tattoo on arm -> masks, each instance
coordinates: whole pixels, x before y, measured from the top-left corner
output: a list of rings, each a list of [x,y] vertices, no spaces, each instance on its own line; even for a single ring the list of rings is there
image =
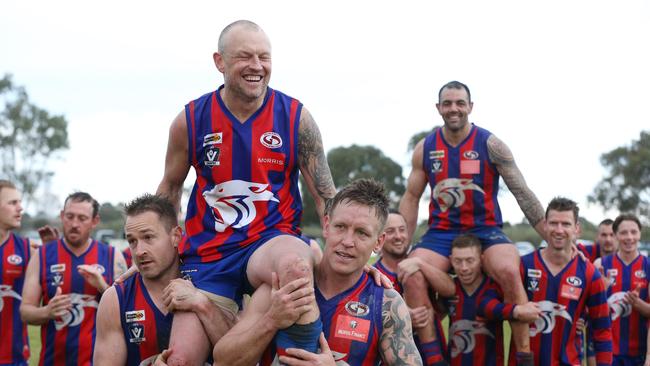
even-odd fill
[[[490,160],[495,164],[499,173],[503,178],[508,188],[514,195],[522,211],[528,220],[530,224],[534,226],[544,219],[544,211],[542,205],[534,194],[527,185],[521,172],[515,163],[513,155],[509,148],[500,140],[496,136],[492,135],[487,139],[487,146]]]
[[[303,108],[300,122],[298,144],[298,159],[301,170],[307,181],[311,181],[318,195],[325,201],[333,197],[335,193],[335,188],[324,151],[320,132],[310,113]]]
[[[380,341],[380,350],[383,361],[386,365],[422,365],[422,361],[413,339],[412,332],[411,322],[407,307],[404,301],[395,290],[385,290],[382,308],[382,312],[383,330]]]

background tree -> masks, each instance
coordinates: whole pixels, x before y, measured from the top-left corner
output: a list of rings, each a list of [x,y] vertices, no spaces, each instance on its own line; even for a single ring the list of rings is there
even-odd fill
[[[365,146],[353,145],[348,147],[338,147],[328,151],[327,158],[335,186],[339,188],[356,179],[363,178],[371,178],[384,183],[395,208],[405,189],[405,179],[402,175],[402,167],[377,148],[372,146]],[[313,231],[305,228],[309,226],[316,226],[316,231],[320,236],[319,222],[311,196],[301,176],[301,190],[303,197],[303,214],[302,223],[308,236]]]
[[[593,192],[587,199],[591,202],[595,202],[607,209],[616,209],[621,212],[629,212],[637,214],[647,225],[650,212],[650,133],[642,130],[639,140],[635,140],[628,146],[623,146],[601,155],[600,161],[607,171],[606,176],[598,183]]]
[[[45,110],[31,103],[24,88],[13,84],[10,75],[5,75],[0,81],[0,99],[5,108],[0,113],[0,139],[1,175],[14,182],[22,192],[25,206],[29,204],[38,189],[48,184],[54,172],[48,169],[48,164],[59,152],[68,148],[67,122],[63,116],[58,115],[52,116]]]

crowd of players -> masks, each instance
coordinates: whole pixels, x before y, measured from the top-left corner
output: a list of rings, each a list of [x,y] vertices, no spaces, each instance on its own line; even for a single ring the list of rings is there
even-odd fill
[[[580,231],[578,206],[571,199],[556,197],[544,209],[525,182],[508,147],[490,132],[468,121],[473,105],[468,86],[454,80],[440,89],[436,107],[445,123],[416,145],[407,187],[397,211],[389,212],[389,200],[383,186],[373,180],[358,180],[336,190],[325,158],[320,133],[312,116],[299,101],[267,86],[271,75],[271,47],[265,32],[251,21],[236,21],[222,31],[213,61],[224,77],[224,86],[187,104],[171,125],[163,178],[155,195],[144,194],[126,205],[125,233],[134,266],[129,271],[122,252],[89,236],[99,222],[98,202],[87,193],[77,192],[67,196],[60,215],[62,235],[48,226],[39,231],[44,245],[40,246],[16,235],[22,212],[20,193],[12,182],[0,179],[0,365],[25,365],[30,357],[25,324],[41,325],[40,365],[399,365],[503,365],[506,358],[511,365],[646,365],[648,317],[648,259],[638,252],[642,224],[635,215],[625,214],[599,224],[597,241],[591,248],[576,244]],[[504,233],[497,198],[500,177],[514,195],[529,222],[549,244],[522,258]],[[304,177],[321,218],[324,246],[318,256],[300,231],[301,199],[298,184],[299,173]],[[428,232],[411,248],[417,220],[418,204],[427,185],[431,188]],[[191,167],[198,176],[188,204],[184,230],[177,224],[181,187]],[[504,345],[503,322],[508,321],[512,330],[511,346]],[[372,270],[366,266],[373,252],[382,254]],[[448,315],[447,342],[441,319]]]

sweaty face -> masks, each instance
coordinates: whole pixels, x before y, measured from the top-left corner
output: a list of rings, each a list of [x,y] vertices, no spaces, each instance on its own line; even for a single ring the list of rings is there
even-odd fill
[[[125,225],[125,234],[131,250],[133,260],[143,277],[149,279],[156,279],[177,268],[178,258],[177,246],[180,239],[180,233],[177,227],[168,232],[165,227],[161,222],[157,213],[149,211],[136,215],[127,217]]]
[[[348,275],[360,272],[369,259],[373,250],[380,250],[383,242],[383,234],[379,236],[380,226],[379,220],[376,216],[374,208],[348,201],[344,201],[338,204],[326,218],[323,233],[325,240],[324,256],[322,262],[336,273],[340,275]]]
[[[0,191],[0,228],[7,230],[11,230],[19,228],[21,223],[22,215],[21,195],[16,189],[10,188],[2,188]]]
[[[473,103],[469,102],[469,98],[465,89],[445,88],[441,93],[439,102],[436,106],[444,122],[446,128],[453,132],[459,131],[468,126],[469,122],[468,117],[472,110]]]
[[[617,245],[616,238],[614,234],[612,225],[606,225],[602,224],[598,228],[596,240],[602,251],[609,254],[613,253],[617,249]]]
[[[242,26],[234,27],[225,37],[224,48],[221,58],[217,57],[217,66],[224,75],[224,82],[227,92],[246,102],[252,102],[264,97],[270,79],[272,66],[271,59],[271,48],[269,39],[263,31],[249,28]]]
[[[385,240],[382,249],[382,253],[396,258],[403,258],[407,253],[409,246],[407,240],[407,229],[405,220],[401,215],[392,213],[388,216],[384,231],[385,235]]]
[[[468,286],[473,285],[478,280],[481,273],[481,261],[479,248],[475,247],[469,247],[465,248],[453,248],[450,258],[452,267],[457,275],[459,280],[463,285]]]
[[[547,216],[545,224],[545,230],[549,240],[548,247],[557,250],[566,249],[576,242],[576,240],[579,234],[579,227],[575,221],[573,211],[562,211],[550,210]]]
[[[628,220],[623,220],[619,225],[617,229],[616,236],[619,245],[618,249],[622,252],[627,253],[632,253],[637,251],[638,247],[638,243],[641,237],[641,233],[639,228],[635,221]]]
[[[84,245],[89,239],[92,231],[99,222],[99,216],[93,217],[93,210],[92,203],[87,201],[68,201],[60,215],[62,223],[64,238],[68,244],[77,247]]]

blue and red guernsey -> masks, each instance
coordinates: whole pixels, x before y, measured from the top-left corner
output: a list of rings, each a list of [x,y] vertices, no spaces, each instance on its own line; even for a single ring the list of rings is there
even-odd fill
[[[429,225],[431,229],[462,231],[477,227],[502,226],[502,218],[497,199],[499,184],[499,175],[495,165],[490,161],[487,146],[487,140],[492,134],[488,131],[472,124],[469,135],[458,146],[453,147],[444,140],[441,127],[425,138],[423,149],[423,168],[426,173],[431,190],[431,200],[429,206]]]
[[[390,280],[392,284],[394,289],[401,294],[403,294],[403,289],[402,284],[398,281],[398,277],[396,273],[390,270],[381,262],[381,258],[375,262],[374,267],[376,268]]]
[[[6,241],[0,244],[0,328],[2,332],[0,343],[0,364],[22,363],[29,359],[29,347],[26,324],[22,322],[19,311],[26,269],[30,258],[30,249],[29,240],[10,233]]]
[[[299,122],[302,105],[299,101],[268,87],[264,103],[247,121],[240,123],[226,107],[219,94],[223,86],[216,91],[205,95],[185,106],[189,143],[189,160],[196,172],[197,178],[187,207],[186,230],[189,239],[180,249],[185,261],[190,263],[215,261],[257,240],[280,233],[299,235],[302,206],[298,183],[299,169],[297,160]]]
[[[43,294],[43,305],[47,305],[55,294],[57,286],[61,288],[63,294],[69,294],[72,304],[72,309],[59,319],[48,322],[41,326],[41,341],[42,347],[39,366],[60,366],[72,364],[82,366],[91,365],[95,336],[95,323],[96,313],[100,297],[99,291],[84,280],[77,270],[78,266],[84,264],[97,266],[108,285],[112,284],[114,276],[113,270],[114,266],[115,248],[108,245],[94,240],[83,254],[76,257],[60,239],[49,243],[40,248],[38,253],[41,267],[39,273]]]
[[[457,278],[454,279],[456,291],[455,297],[446,299],[446,304],[449,310],[449,347],[452,366],[469,366],[473,365],[502,366],[504,361],[503,327],[501,321],[489,321],[479,316],[480,302],[486,291],[496,285],[486,276],[476,290],[471,295],[466,292]]]
[[[601,257],[600,245],[599,245],[595,243],[592,245],[585,245],[581,243],[577,243],[577,247],[585,256],[588,259],[593,263],[596,259]]]
[[[593,342],[596,354],[597,365],[610,365],[612,361],[612,334],[605,285],[600,273],[591,262],[583,260],[580,256],[576,256],[559,272],[555,276],[547,269],[539,250],[522,257],[520,270],[529,301],[538,302],[542,313],[540,317],[535,323],[530,325],[530,337],[531,350],[535,356],[535,365],[580,365],[580,341],[577,337],[577,326],[576,321],[585,310],[589,324],[593,331]]]
[[[140,365],[144,361],[148,361],[152,364],[158,354],[168,347],[173,317],[173,313],[163,314],[157,307],[151,298],[144,284],[141,275],[137,274],[116,287],[120,310],[120,316],[127,349],[127,365]]]
[[[647,347],[646,343],[648,330],[647,325],[647,319],[643,318],[640,313],[624,300],[625,293],[629,291],[637,291],[640,297],[644,302],[649,302],[647,276],[650,275],[650,262],[646,256],[639,255],[627,266],[617,254],[601,258],[603,269],[611,284],[607,291],[609,308],[612,322],[613,344],[613,354],[624,356],[645,356]]]
[[[123,256],[126,262],[127,268],[131,267],[133,263],[132,255],[130,247],[128,247],[123,251],[122,252]]]

